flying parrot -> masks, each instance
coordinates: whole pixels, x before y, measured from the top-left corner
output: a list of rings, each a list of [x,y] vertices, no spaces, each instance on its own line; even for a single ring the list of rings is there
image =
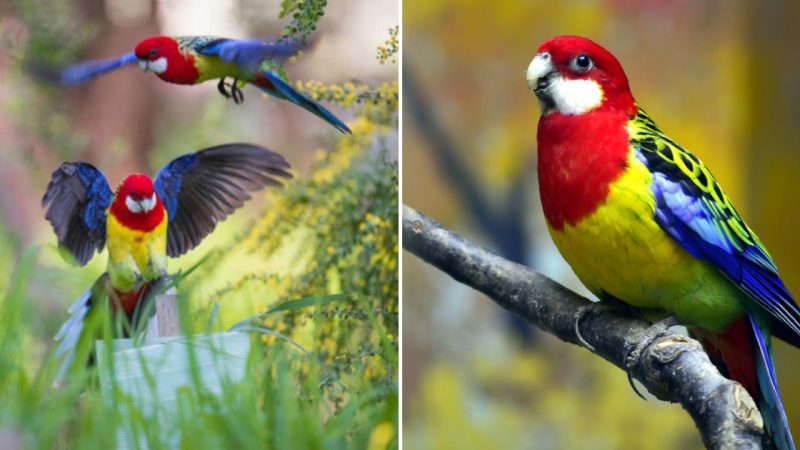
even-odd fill
[[[193,85],[214,79],[219,79],[217,87],[221,94],[237,103],[242,103],[244,97],[239,87],[240,83],[250,83],[272,96],[295,104],[326,121],[343,133],[350,133],[349,128],[324,107],[295,89],[274,72],[263,67],[263,63],[269,59],[286,58],[295,54],[300,47],[290,43],[273,43],[256,40],[239,40],[206,36],[184,36],[178,37],[156,36],[147,38],[138,43],[133,51],[116,58],[83,62],[67,67],[58,77],[61,84],[67,86],[81,83],[114,70],[136,63],[145,71],[152,72],[165,82],[183,85]],[[225,79],[233,78],[229,92]]]
[[[109,309],[126,318],[133,329],[143,306],[141,302],[167,274],[167,257],[178,257],[198,245],[220,222],[251,198],[250,193],[268,186],[281,186],[280,178],[291,178],[290,166],[281,155],[258,146],[247,144],[228,144],[209,148],[174,159],[160,170],[154,180],[143,174],[129,175],[113,192],[102,173],[91,164],[83,162],[65,162],[54,172],[42,200],[46,219],[51,223],[60,247],[71,255],[78,264],[83,265],[106,246],[109,254],[107,272],[69,308],[70,317],[56,336],[60,343],[56,355],[67,354],[62,373],[71,361],[77,341],[81,338],[85,320],[99,298],[108,298]]]
[[[794,449],[772,364],[771,333],[796,346],[800,343],[800,309],[783,283],[774,262],[753,231],[745,223],[708,169],[697,157],[666,136],[635,101],[620,62],[609,52],[586,37],[562,36],[543,42],[527,69],[527,84],[537,97],[542,111],[538,126],[538,173],[542,206],[550,233],[556,246],[585,286],[601,299],[616,299],[640,309],[661,311],[680,320],[700,342],[723,373],[742,384],[755,399],[765,421],[765,447]]]

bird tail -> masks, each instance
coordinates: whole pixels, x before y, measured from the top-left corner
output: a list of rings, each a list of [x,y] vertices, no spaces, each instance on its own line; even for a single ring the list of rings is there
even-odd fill
[[[748,319],[753,345],[756,375],[760,394],[759,407],[764,421],[766,434],[772,441],[774,447],[781,450],[795,448],[789,427],[787,417],[783,407],[772,362],[772,350],[769,329],[769,325],[760,320],[757,314],[748,313]]]
[[[714,334],[700,330],[693,329],[691,334],[700,341],[714,363],[726,376],[740,383],[750,394],[756,402],[763,418],[765,431],[764,448],[783,450],[794,450],[795,448],[779,392],[772,362],[772,354],[769,323],[757,312],[748,312],[747,316],[735,322],[721,334]]]
[[[87,366],[94,363],[94,340],[103,335],[103,324],[101,319],[107,315],[99,313],[105,305],[110,313],[120,312],[124,314],[112,314],[111,317],[120,318],[112,324],[111,333],[112,337],[131,337],[144,330],[148,319],[155,313],[154,297],[166,290],[169,277],[160,277],[144,284],[139,288],[127,293],[117,291],[111,287],[108,273],[104,273],[85,291],[78,297],[68,309],[69,317],[59,330],[54,338],[58,345],[55,352],[55,358],[61,358],[61,363],[53,383],[58,386],[75,361],[83,361]]]
[[[280,99],[287,100],[319,117],[327,122],[343,133],[352,134],[351,130],[340,120],[320,104],[297,90],[287,83],[276,74],[267,70],[260,70],[252,83],[266,93]]]

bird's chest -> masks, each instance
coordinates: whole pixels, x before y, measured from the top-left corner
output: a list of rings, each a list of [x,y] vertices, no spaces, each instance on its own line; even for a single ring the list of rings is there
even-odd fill
[[[203,82],[209,80],[228,77],[239,78],[245,77],[246,75],[242,73],[236,65],[231,63],[226,63],[215,56],[198,56],[195,60],[194,64],[197,70],[197,83]]]
[[[564,223],[560,229],[549,224],[551,235],[560,252],[584,284],[598,296],[610,295],[636,307],[662,309],[674,313],[683,321],[690,324],[701,324],[709,328],[720,327],[742,312],[736,300],[741,295],[718,271],[705,262],[694,258],[666,233],[654,219],[656,204],[651,189],[652,175],[643,164],[632,155],[627,160],[628,168],[622,175],[609,185],[604,201],[596,206],[593,211],[574,223]],[[550,193],[558,199],[559,193]],[[559,201],[570,201],[567,197]]]
[[[587,286],[596,294],[607,293],[634,303],[648,303],[643,294],[643,286],[663,281],[660,264],[664,267],[673,263],[677,253],[677,247],[653,219],[655,208],[655,201],[649,189],[650,173],[636,160],[623,175],[608,185],[603,200],[577,220],[560,222],[560,227],[553,223],[548,223],[552,238],[563,256]],[[571,197],[580,190],[567,188],[547,193],[551,203],[568,205],[575,200]],[[638,304],[643,307],[652,305]]]
[[[107,245],[109,252],[109,259],[112,265],[127,262],[128,266],[132,262],[139,273],[148,273],[153,258],[162,258],[166,254],[167,232],[167,222],[166,218],[152,229],[146,231],[129,228],[120,222],[113,214],[109,214],[107,221]]]

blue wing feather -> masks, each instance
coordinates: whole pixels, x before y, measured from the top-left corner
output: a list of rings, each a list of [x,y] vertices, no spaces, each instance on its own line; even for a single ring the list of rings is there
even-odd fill
[[[60,78],[60,83],[65,86],[79,84],[102,75],[138,61],[133,51],[119,57],[109,59],[89,61],[72,65],[62,72]]]
[[[168,212],[168,220],[172,221],[178,208],[178,197],[181,191],[183,175],[189,172],[197,163],[197,153],[192,153],[177,158],[166,165],[157,174],[154,183],[154,188]]]
[[[746,225],[722,192],[713,177],[697,158],[662,134],[642,110],[633,121],[637,126],[631,134],[631,143],[637,158],[645,164],[654,176],[651,188],[656,201],[655,221],[693,256],[709,262],[724,274],[762,308],[784,323],[800,336],[800,309],[784,285],[772,260],[755,235]]]
[[[197,50],[199,54],[217,56],[224,62],[229,64],[234,63],[242,70],[250,74],[255,74],[263,62],[267,59],[286,59],[296,54],[300,46],[286,42],[268,42],[256,40],[217,39]]]
[[[53,174],[42,201],[42,206],[47,209],[45,217],[51,224],[58,238],[59,244],[70,252],[80,264],[85,264],[96,251],[100,251],[105,243],[106,231],[106,211],[113,201],[113,194],[104,175],[98,169],[87,163],[77,162],[75,163],[63,163]]]
[[[78,166],[78,174],[82,181],[87,187],[87,196],[83,212],[83,220],[87,227],[92,232],[96,232],[106,227],[106,211],[113,201],[113,194],[105,177],[100,171],[91,165],[82,164]]]
[[[173,160],[158,172],[154,182],[154,187],[168,212],[167,245],[167,255],[175,257],[180,256],[200,243],[215,227],[220,222],[251,198],[251,193],[267,186],[281,186],[280,178],[290,178],[289,165],[281,155],[251,144],[227,144],[205,149]]]

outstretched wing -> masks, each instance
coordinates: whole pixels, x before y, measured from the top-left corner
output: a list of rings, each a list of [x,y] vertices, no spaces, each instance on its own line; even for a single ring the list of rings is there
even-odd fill
[[[82,83],[89,80],[120,68],[138,62],[134,52],[130,52],[116,58],[100,60],[94,60],[72,65],[66,68],[60,75],[60,84],[67,86]]]
[[[59,245],[69,251],[81,265],[86,264],[96,252],[101,250],[105,243],[106,233],[106,209],[112,204],[113,194],[104,175],[91,164],[80,162],[71,163],[67,162],[54,171],[42,200],[42,206],[47,209],[45,216],[52,226],[57,236]]]
[[[218,56],[224,63],[237,65],[244,73],[255,74],[263,62],[268,59],[286,59],[296,54],[302,48],[298,45],[287,42],[268,42],[257,40],[239,40],[223,38],[218,38],[197,46],[196,50],[199,54]]]
[[[174,257],[180,256],[200,243],[215,227],[220,222],[251,198],[250,193],[266,186],[283,186],[278,178],[292,178],[288,170],[290,166],[281,155],[258,146],[247,144],[227,144],[209,148],[177,158],[160,170],[155,179],[154,186],[168,213],[168,236],[167,255]]]
[[[784,285],[770,256],[755,234],[749,229],[710,173],[698,158],[665,136],[641,109],[629,129],[631,133],[631,143],[638,158],[647,165],[653,176],[652,190],[656,200],[655,219],[680,245],[694,256],[707,261],[716,267],[760,306],[800,336],[800,309]]]

